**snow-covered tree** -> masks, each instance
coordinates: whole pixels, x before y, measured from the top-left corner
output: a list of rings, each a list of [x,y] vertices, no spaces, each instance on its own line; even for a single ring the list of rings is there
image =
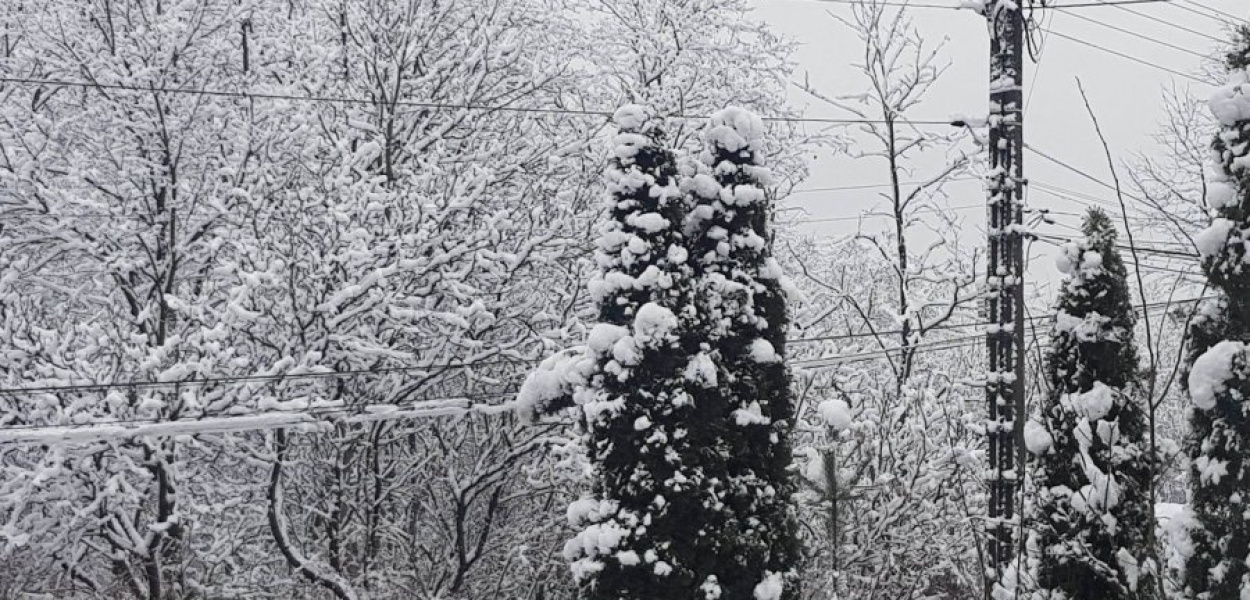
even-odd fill
[[[696,590],[708,556],[694,529],[715,526],[705,517],[711,474],[690,461],[699,455],[702,424],[695,419],[702,395],[717,384],[715,370],[707,356],[690,351],[690,321],[694,311],[692,270],[680,228],[687,210],[678,183],[674,154],[665,147],[663,131],[648,109],[631,104],[616,111],[616,151],[609,173],[609,216],[597,244],[598,275],[590,283],[591,294],[599,307],[599,322],[588,332],[582,389],[576,393],[587,423],[587,457],[593,469],[593,495],[574,502],[569,509],[570,524],[582,528],[564,549],[585,597],[602,599],[687,598]],[[521,394],[542,393],[533,377]]]
[[[1191,328],[1191,363],[1187,380],[1192,406],[1187,450],[1190,460],[1191,507],[1198,525],[1191,531],[1193,552],[1186,564],[1184,580],[1190,594],[1201,600],[1250,597],[1250,474],[1247,450],[1250,438],[1250,348],[1250,274],[1244,266],[1248,257],[1246,243],[1250,236],[1250,61],[1250,28],[1242,28],[1226,62],[1231,73],[1229,85],[1215,92],[1209,104],[1221,128],[1213,143],[1212,175],[1205,198],[1214,220],[1195,240],[1210,286],[1220,294],[1218,300],[1203,307]]]
[[[778,600],[797,597],[798,546],[788,436],[793,414],[783,356],[786,319],[784,279],[770,253],[768,171],[761,163],[763,123],[748,111],[732,108],[713,116],[703,136],[708,148],[697,163],[687,163],[679,191],[671,154],[661,148],[657,128],[640,108],[625,107],[615,115],[621,129],[611,181],[612,217],[599,242],[600,275],[590,285],[602,320],[590,331],[585,348],[550,358],[522,387],[521,403],[547,411],[570,398],[578,404],[588,424],[588,459],[594,474],[594,495],[572,504],[568,517],[581,530],[565,549],[587,598],[638,598]]]
[[[709,441],[725,456],[722,499],[727,522],[716,550],[721,562],[717,577],[725,598],[749,598],[756,585],[777,589],[775,598],[797,598],[798,526],[792,500],[796,482],[789,470],[792,454],[788,433],[795,415],[788,371],[783,361],[788,317],[786,306],[787,283],[772,253],[772,206],[764,189],[770,184],[770,171],[763,165],[764,125],[756,115],[742,109],[729,107],[713,116],[704,133],[705,148],[695,171],[684,183],[693,198],[686,230],[698,280],[698,332],[705,336],[707,349],[718,368],[720,384],[716,394],[701,411],[721,429]]]
[[[329,406],[418,405],[428,398],[459,397],[500,401],[542,339],[562,326],[575,296],[559,277],[562,261],[574,262],[583,245],[574,206],[559,195],[562,182],[581,175],[582,165],[560,163],[594,135],[585,118],[461,107],[547,105],[567,54],[552,52],[541,2],[505,0],[478,3],[286,2],[215,0],[185,4],[130,0],[86,3],[64,14],[56,5],[25,5],[19,46],[0,63],[6,76],[32,73],[81,85],[4,84],[0,109],[2,256],[0,262],[1,377],[6,387],[164,379],[166,386],[54,394],[10,394],[0,401],[0,424],[35,427],[121,420],[164,421],[276,410],[315,414]],[[416,597],[541,595],[528,578],[554,572],[558,530],[534,526],[557,493],[522,485],[545,430],[521,430],[510,416],[475,414],[410,422],[335,423],[328,431],[146,437],[55,448],[6,446],[0,450],[0,571],[29,557],[40,580],[27,589],[156,600],[175,597],[306,596],[316,587],[342,598],[399,594]],[[176,385],[179,380],[259,374],[297,377],[279,384]],[[375,376],[298,380],[308,370],[383,371]],[[237,90],[266,92],[266,97],[231,96]]]
[[[589,198],[598,199],[612,143],[597,112],[626,96],[666,102],[664,113],[705,115],[733,100],[782,115],[787,45],[745,15],[747,2],[637,2],[638,21],[612,14],[614,3],[519,0],[380,2],[373,0],[202,0],[85,0],[69,10],[57,3],[0,3],[0,75],[44,81],[0,83],[0,381],[6,388],[162,380],[146,387],[2,395],[0,428],[86,427],[94,422],[200,420],[272,410],[324,419],[313,429],[137,436],[47,447],[5,443],[0,452],[0,589],[20,582],[22,593],[131,598],[290,596],[566,598],[572,592],[559,551],[566,536],[551,509],[575,492],[545,453],[557,426],[522,427],[512,415],[464,410],[465,402],[502,402],[541,353],[579,334],[594,317],[582,288],[593,262]],[[385,406],[418,411],[432,400],[444,403],[420,419],[336,420]],[[651,23],[665,28],[622,55],[610,32],[646,32]],[[580,9],[594,13],[604,37],[588,36]],[[699,120],[680,120],[690,147],[698,145]],[[229,381],[252,374],[282,380],[262,383]],[[793,160],[799,146],[779,144]]]
[[[1036,491],[1030,526],[1035,533],[1038,550],[1036,584],[1042,598],[1087,599],[1125,599],[1154,598],[1156,590],[1150,499],[1151,474],[1145,414],[1134,394],[1138,370],[1133,334],[1135,319],[1124,264],[1116,247],[1116,230],[1106,213],[1092,209],[1085,218],[1083,239],[1064,246],[1057,262],[1065,277],[1056,309],[1046,370],[1051,392],[1041,408],[1041,423],[1029,422],[1025,436],[1030,450],[1037,454],[1033,486]]]

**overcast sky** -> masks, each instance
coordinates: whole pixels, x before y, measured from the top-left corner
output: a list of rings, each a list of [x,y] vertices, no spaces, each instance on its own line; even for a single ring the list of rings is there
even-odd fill
[[[1187,86],[1192,93],[1204,99],[1212,89],[1183,77],[1057,36],[1046,37],[1039,64],[1026,64],[1026,142],[1098,177],[1110,179],[1106,161],[1076,87],[1076,78],[1081,78],[1117,157],[1126,159],[1133,152],[1150,152],[1154,146],[1152,136],[1164,116],[1162,88],[1172,85]],[[1160,41],[1199,53],[1211,53],[1217,44],[1199,34],[1228,38],[1220,23],[1195,13],[1201,6],[1250,17],[1247,0],[1175,0],[1169,3],[1131,5],[1124,8],[1100,7],[1047,11],[1046,28],[1182,73],[1198,72],[1200,57],[1155,43]],[[956,114],[985,115],[987,107],[988,34],[983,17],[969,11],[915,7],[909,10],[918,29],[932,42],[946,41],[942,56],[952,64],[926,102],[907,115],[914,120],[945,119]],[[865,80],[851,66],[863,53],[852,31],[828,14],[851,15],[849,5],[818,0],[757,0],[757,16],[801,44],[795,58],[814,84],[834,96],[863,92]],[[886,176],[879,163],[856,163],[846,158],[825,156],[815,162],[806,188],[880,183]],[[812,218],[854,216],[873,203],[876,190],[800,194],[791,198],[791,205],[804,207]],[[1028,179],[1112,199],[1108,191],[1030,153],[1025,162]],[[979,182],[952,183],[949,206],[965,206],[985,203]],[[845,117],[852,116],[814,100],[796,89],[791,95],[808,116]],[[1033,192],[1029,205],[1073,212],[1084,209],[1078,204]],[[983,208],[958,210],[972,236],[984,226]],[[1035,260],[1030,270],[1040,284],[1055,278],[1052,260]],[[823,223],[809,228],[832,234],[844,233],[854,223]],[[1082,17],[1132,31],[1142,37],[1105,28]],[[928,4],[954,4],[953,0],[916,0]],[[1052,226],[1049,233],[1068,235],[1072,231]]]

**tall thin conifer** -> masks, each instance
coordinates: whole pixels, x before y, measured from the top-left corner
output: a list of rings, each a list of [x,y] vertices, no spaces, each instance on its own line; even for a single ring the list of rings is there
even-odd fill
[[[1034,487],[1037,491],[1033,523],[1039,552],[1036,579],[1040,597],[1068,600],[1137,600],[1155,597],[1156,586],[1150,502],[1151,477],[1145,414],[1135,395],[1139,365],[1133,335],[1135,320],[1123,261],[1116,247],[1116,230],[1106,214],[1092,209],[1085,218],[1083,239],[1065,246],[1058,262],[1065,276],[1054,320],[1046,371],[1052,392],[1042,408],[1042,425],[1026,427],[1026,440],[1035,454]]]
[[[1191,507],[1198,525],[1191,533],[1194,553],[1187,560],[1184,580],[1190,595],[1198,600],[1250,600],[1250,461],[1246,460],[1250,447],[1250,357],[1250,273],[1246,243],[1250,240],[1250,28],[1242,28],[1226,63],[1231,72],[1230,84],[1211,97],[1210,106],[1221,127],[1213,144],[1213,166],[1206,199],[1215,219],[1196,239],[1210,287],[1220,295],[1218,301],[1203,305],[1191,328],[1191,364],[1186,383],[1193,403],[1189,418],[1190,434],[1186,445],[1190,460]]]

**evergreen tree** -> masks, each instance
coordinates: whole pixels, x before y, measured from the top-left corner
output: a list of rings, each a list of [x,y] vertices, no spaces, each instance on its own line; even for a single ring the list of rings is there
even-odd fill
[[[686,185],[692,206],[686,229],[697,281],[699,335],[704,336],[704,351],[715,365],[720,384],[699,410],[701,423],[715,424],[703,431],[707,448],[715,448],[716,469],[724,471],[718,492],[723,529],[708,556],[716,567],[704,582],[724,600],[797,598],[798,592],[796,568],[799,555],[796,518],[792,502],[797,483],[789,469],[793,453],[786,434],[795,416],[788,371],[783,362],[787,318],[783,277],[771,251],[771,206],[765,192],[771,174],[763,164],[763,123],[756,115],[738,108],[728,108],[714,115],[704,133],[705,149]]]
[[[1091,209],[1084,222],[1084,239],[1065,246],[1058,262],[1065,276],[1053,324],[1051,348],[1046,367],[1052,391],[1042,410],[1043,429],[1031,423],[1025,439],[1037,458],[1034,474],[1037,501],[1033,511],[1038,557],[1036,580],[1040,597],[1070,600],[1110,600],[1154,598],[1156,587],[1150,502],[1151,476],[1144,411],[1133,398],[1138,362],[1133,339],[1134,317],[1123,261],[1115,246],[1116,232],[1107,214]]]
[[[693,307],[691,274],[681,230],[686,211],[672,151],[666,149],[660,125],[644,107],[625,106],[614,117],[620,131],[607,177],[610,191],[609,218],[596,245],[599,275],[589,285],[591,293],[599,307],[599,323],[592,328],[587,341],[586,360],[571,362],[585,373],[571,380],[582,383],[577,400],[587,418],[587,458],[593,469],[593,497],[574,502],[569,508],[570,523],[582,529],[564,548],[585,598],[609,600],[688,598],[692,580],[683,544],[706,498],[689,463],[698,451],[687,434],[694,400],[686,373],[690,362],[682,344]]]
[[[615,115],[621,132],[609,177],[612,215],[598,243],[599,276],[589,286],[601,312],[583,350],[555,355],[528,378],[518,399],[527,410],[548,412],[570,401],[581,407],[587,423],[587,460],[593,472],[594,494],[569,506],[569,520],[581,530],[564,549],[587,600],[792,600],[797,598],[798,523],[792,503],[797,484],[789,469],[792,457],[787,434],[795,414],[783,358],[786,315],[784,280],[772,255],[768,227],[771,214],[764,190],[770,173],[761,164],[763,126],[757,116],[732,108],[715,115],[705,133],[706,153],[682,176],[683,192],[673,185],[678,177],[658,126],[640,107],[626,107]]]
[[[1219,293],[1219,301],[1203,306],[1191,329],[1191,365],[1186,384],[1194,405],[1189,415],[1190,437],[1186,442],[1191,465],[1192,510],[1198,525],[1191,533],[1194,551],[1187,561],[1184,580],[1190,594],[1198,600],[1250,599],[1250,461],[1245,460],[1250,448],[1250,406],[1245,400],[1250,394],[1250,357],[1246,344],[1250,339],[1250,270],[1246,269],[1247,253],[1246,242],[1250,237],[1250,87],[1250,28],[1242,28],[1227,63],[1232,72],[1231,85],[1217,92],[1209,103],[1221,127],[1213,144],[1215,165],[1206,200],[1215,215],[1211,225],[1196,238],[1210,286]]]

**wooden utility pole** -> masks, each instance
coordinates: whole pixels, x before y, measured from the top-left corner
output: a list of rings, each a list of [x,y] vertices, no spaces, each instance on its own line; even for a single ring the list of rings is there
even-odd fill
[[[1024,465],[1023,423],[1025,397],[1023,291],[1024,273],[1022,207],[1025,180],[1023,176],[1023,102],[1022,85],[1025,25],[1019,0],[990,0],[985,10],[991,37],[989,139],[987,308],[991,325],[987,335],[989,366],[987,375],[989,490],[988,494],[986,600],[991,600],[1006,568],[1012,566],[1018,551],[1013,530],[1020,524],[1020,511],[1016,501]]]

